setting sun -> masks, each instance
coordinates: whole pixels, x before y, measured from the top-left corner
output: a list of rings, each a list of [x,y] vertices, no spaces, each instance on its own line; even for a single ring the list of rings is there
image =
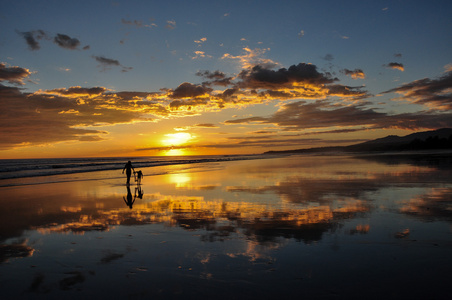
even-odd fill
[[[165,138],[160,141],[164,144],[164,145],[169,147],[174,146],[178,146],[182,145],[186,143],[194,138],[194,136],[189,133],[184,132],[181,132],[177,133],[165,134]]]

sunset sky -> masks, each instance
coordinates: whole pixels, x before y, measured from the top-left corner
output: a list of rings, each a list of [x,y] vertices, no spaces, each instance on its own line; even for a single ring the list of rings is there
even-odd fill
[[[211,1],[42,1],[0,0],[0,158],[30,158],[55,157],[185,155],[261,153],[265,151],[348,145],[393,134],[401,135],[452,126],[452,1]]]

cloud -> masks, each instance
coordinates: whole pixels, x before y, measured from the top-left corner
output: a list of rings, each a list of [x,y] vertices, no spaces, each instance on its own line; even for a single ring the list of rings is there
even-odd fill
[[[257,65],[243,70],[236,76],[229,76],[218,70],[214,72],[208,71],[199,71],[195,74],[206,79],[201,85],[197,87],[199,94],[192,93],[187,98],[208,97],[209,101],[190,102],[190,105],[196,104],[201,105],[217,106],[219,108],[223,108],[229,105],[250,105],[260,103],[264,101],[298,99],[324,99],[330,97],[340,97],[350,99],[360,99],[370,96],[367,92],[363,90],[363,87],[351,87],[338,84],[334,84],[338,79],[331,76],[328,72],[324,73],[318,72],[316,65],[301,63],[297,65],[293,65],[288,68],[282,68],[275,70],[265,66]],[[174,95],[168,96],[171,98],[179,97],[186,94],[178,94],[179,90],[190,88],[190,91],[194,89],[193,85],[185,82],[183,86],[179,87]],[[208,90],[207,88],[213,86],[219,86],[227,88],[222,91],[218,91]],[[179,107],[183,102],[175,102]]]
[[[365,73],[360,69],[351,70],[347,69],[344,69],[340,71],[348,76],[349,76],[354,79],[365,79]]]
[[[62,88],[45,91],[41,93],[50,94],[66,95],[81,96],[88,96],[99,95],[104,93],[108,90],[107,89],[103,87],[96,87],[88,88],[78,86],[67,88]]]
[[[157,121],[161,119],[199,115],[205,112],[216,112],[226,108],[239,108],[277,100],[279,110],[271,115],[227,120],[224,125],[249,124],[266,125],[270,128],[300,135],[307,132],[328,133],[391,128],[410,129],[434,129],[452,126],[451,100],[452,76],[450,72],[437,79],[421,79],[384,92],[401,94],[401,99],[428,106],[430,110],[401,114],[390,114],[371,107],[363,99],[370,96],[362,87],[352,87],[339,84],[339,80],[327,72],[320,72],[314,64],[299,63],[288,67],[275,69],[265,66],[257,65],[244,69],[237,74],[229,76],[219,70],[213,71],[199,71],[195,73],[205,81],[200,84],[185,82],[173,89],[163,88],[156,92],[125,91],[114,92],[102,87],[85,87],[77,86],[25,93],[19,88],[0,85],[0,98],[2,102],[0,136],[0,149],[29,145],[36,145],[66,141],[95,141],[108,137],[107,132],[98,130],[98,126],[103,126],[140,121]],[[0,80],[19,84],[32,73],[26,69],[17,67],[7,67],[3,62],[0,66]],[[102,67],[123,67],[118,60],[97,56],[93,56]],[[243,145],[263,146],[263,134],[254,138],[248,141],[239,141]],[[205,123],[192,126],[199,128],[216,128],[213,124]],[[289,144],[288,138],[275,137],[280,141],[278,145]],[[238,144],[225,142],[230,148]],[[213,90],[213,85],[221,87]]]
[[[138,20],[127,20],[123,18],[121,19],[121,23],[126,25],[138,27],[137,28],[147,27],[148,28],[156,27],[158,26],[154,23],[146,24],[142,22],[144,21]]]
[[[168,106],[155,101],[148,101],[147,97],[154,97],[152,93],[143,94],[130,92],[116,93],[109,92],[103,87],[86,88],[82,87],[72,87],[65,89],[59,89],[40,91],[33,93],[23,93],[20,89],[0,85],[0,99],[2,99],[2,108],[0,112],[2,123],[0,127],[0,149],[5,149],[30,145],[38,145],[68,141],[96,141],[104,139],[108,136],[108,132],[96,129],[97,126],[104,126],[137,121],[152,121],[156,118],[163,118],[171,114]]]
[[[273,68],[278,66],[278,64],[270,59],[265,58],[263,57],[266,52],[270,50],[270,48],[262,49],[258,48],[252,49],[246,47],[243,48],[244,54],[235,56],[228,53],[225,53],[220,59],[226,59],[235,60],[239,62],[242,69],[247,69],[252,67],[258,65],[268,68]]]
[[[399,70],[403,72],[404,70],[404,65],[400,63],[392,62],[390,63],[389,63],[385,65],[382,66],[384,66],[391,69],[395,69]]]
[[[211,90],[200,85],[196,85],[186,82],[181,84],[173,91],[173,93],[168,97],[177,99],[184,98],[195,98],[209,93]]]
[[[113,66],[119,66],[121,65],[118,60],[111,59],[99,56],[93,56],[94,59],[100,63],[104,65]]]
[[[176,21],[172,20],[167,20],[166,23],[165,28],[170,29],[168,30],[172,30],[176,28]]]
[[[30,50],[39,50],[41,47],[38,41],[41,40],[52,40],[51,36],[43,30],[34,30],[36,31],[20,32],[16,32],[23,36],[25,40],[28,45]],[[53,39],[54,43],[62,48],[72,50],[78,49],[80,45],[80,41],[78,39],[69,37],[68,35],[58,33]],[[91,46],[87,45],[83,47],[83,50],[87,50]]]
[[[292,88],[296,84],[300,83],[311,84],[327,84],[337,80],[326,74],[319,73],[316,66],[311,64],[302,63],[290,66],[288,69],[282,68],[277,71],[257,65],[247,70],[243,70],[239,75],[239,77],[242,81],[240,85],[249,88],[266,88],[283,87]]]
[[[193,60],[203,58],[212,58],[212,56],[210,55],[205,54],[205,52],[203,51],[194,51],[195,55],[194,57],[191,57]]]
[[[334,58],[332,54],[327,54],[323,57],[321,58],[325,60],[327,61],[331,61],[335,59]]]
[[[3,81],[8,81],[9,83],[23,85],[23,80],[28,77],[32,73],[27,69],[16,66],[12,67],[7,67],[5,63],[0,63],[0,82]]]
[[[80,42],[78,39],[69,37],[68,35],[62,34],[57,34],[54,38],[54,42],[59,46],[66,49],[73,50],[77,49],[80,44]]]
[[[435,129],[445,127],[452,127],[452,113],[440,113],[431,111],[390,115],[382,112],[378,112],[371,108],[367,108],[363,105],[352,105],[346,106],[334,104],[323,101],[316,101],[312,103],[308,103],[305,101],[300,101],[283,105],[277,113],[267,117],[252,117],[240,119],[228,120],[224,124],[244,124],[248,123],[269,124],[274,124],[287,131],[294,131],[312,129],[341,127],[345,128],[359,126],[362,130],[369,129],[393,128],[404,129]]]
[[[231,77],[226,76],[226,74],[218,70],[217,70],[213,72],[206,70],[202,71],[199,71],[195,74],[198,76],[203,77],[209,80],[202,83],[205,86],[209,86],[214,85],[219,86],[223,86],[225,87],[231,85],[232,83],[233,78]]]
[[[199,40],[195,40],[194,42],[200,45],[200,44],[204,43],[207,39],[208,38],[204,37]]]
[[[218,126],[214,124],[210,123],[200,123],[202,124],[198,124],[194,125],[195,127],[206,128],[218,128]]]
[[[419,104],[438,109],[445,110],[452,110],[452,72],[449,72],[437,79],[426,78],[408,83],[396,88],[383,92],[384,94],[394,92],[403,95],[400,99],[414,103]]]
[[[50,39],[50,37],[42,30],[34,30],[36,31],[20,32],[17,31],[18,35],[19,33],[24,38],[30,50],[38,50],[40,49],[40,45],[38,41],[42,39]]]
[[[122,68],[121,71],[124,72],[129,72],[127,71],[134,69],[131,67],[126,67],[120,64],[121,63],[117,60],[108,58],[101,56],[92,56],[96,61],[100,63],[99,67],[101,67],[102,71],[109,69],[109,67],[114,66],[118,66]]]

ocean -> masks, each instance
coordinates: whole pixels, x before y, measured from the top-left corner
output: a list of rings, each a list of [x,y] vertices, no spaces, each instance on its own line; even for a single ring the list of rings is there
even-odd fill
[[[46,183],[77,180],[92,179],[89,175],[82,176],[79,174],[100,171],[111,171],[116,170],[121,171],[128,160],[130,160],[136,171],[142,168],[207,163],[241,160],[260,159],[269,156],[261,155],[218,155],[216,156],[160,156],[138,157],[111,157],[89,158],[69,158],[23,159],[6,159],[0,160],[0,186],[10,186],[32,184]],[[160,169],[158,174],[163,174]],[[122,174],[119,171],[118,176]],[[112,174],[107,172],[104,174]]]

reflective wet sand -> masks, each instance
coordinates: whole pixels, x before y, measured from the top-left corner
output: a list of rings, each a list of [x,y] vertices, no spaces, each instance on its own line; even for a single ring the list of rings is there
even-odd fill
[[[162,167],[142,170],[145,175],[141,186],[134,185],[126,186],[120,171],[90,173],[89,179],[55,183],[1,187],[0,234],[0,286],[3,299],[58,299],[62,297],[83,298],[210,299],[268,299],[277,297],[319,299],[448,299],[452,246],[452,163],[450,155],[418,155],[414,156],[295,156],[268,159]]]

